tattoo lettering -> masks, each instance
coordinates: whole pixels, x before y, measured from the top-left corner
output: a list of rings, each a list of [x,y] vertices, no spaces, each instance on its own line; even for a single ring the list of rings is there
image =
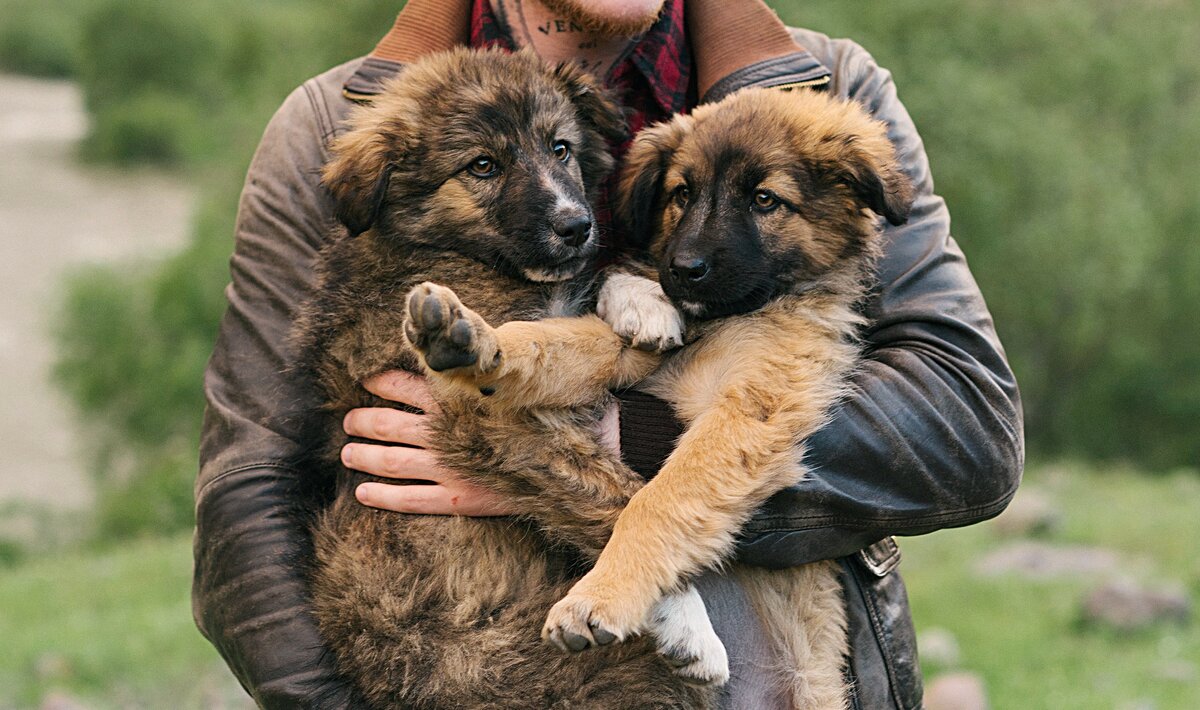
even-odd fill
[[[575,22],[561,19],[555,19],[538,26],[537,30],[545,35],[550,35],[552,31],[553,33],[577,32],[583,32],[583,28]]]

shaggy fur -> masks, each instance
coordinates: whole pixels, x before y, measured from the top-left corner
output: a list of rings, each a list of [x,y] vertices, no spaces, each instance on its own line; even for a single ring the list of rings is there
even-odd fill
[[[631,309],[620,293],[602,295],[607,318],[621,333],[613,334],[595,317],[536,323],[509,323],[493,329],[463,306],[451,291],[425,284],[415,296],[425,309],[432,300],[446,309],[436,324],[410,310],[409,337],[424,351],[437,341],[458,349],[464,366],[433,374],[447,385],[488,392],[491,410],[531,411],[531,406],[581,406],[604,396],[606,389],[646,377],[641,388],[669,400],[688,427],[656,478],[630,498],[595,566],[550,611],[542,634],[567,649],[636,636],[658,601],[698,572],[727,562],[738,530],[765,498],[802,478],[803,441],[824,423],[859,355],[855,335],[863,321],[853,308],[865,292],[880,243],[874,211],[896,225],[907,219],[912,187],[899,169],[884,127],[855,104],[816,93],[749,90],[642,132],[631,150],[623,180],[623,212],[647,244],[662,291],[683,312],[686,345],[661,361],[622,342],[670,343],[677,321],[654,311],[655,298],[638,297],[642,310]],[[846,700],[842,669],[846,649],[846,628],[836,564],[824,562],[778,572],[735,567],[779,649],[781,682],[798,708],[843,708]],[[609,280],[604,290],[631,288],[629,277]],[[652,295],[656,287],[647,280],[640,291]]]
[[[622,139],[621,113],[588,77],[571,67],[548,68],[531,55],[460,50],[415,63],[371,106],[354,115],[350,131],[335,141],[324,177],[346,230],[323,252],[318,268],[321,287],[296,324],[297,375],[312,383],[323,406],[304,415],[315,499],[308,518],[313,540],[312,599],[321,634],[366,706],[381,708],[655,707],[684,708],[712,706],[716,683],[696,683],[696,676],[719,682],[721,668],[692,668],[695,653],[684,648],[680,659],[658,654],[650,638],[612,646],[594,655],[566,655],[541,642],[539,632],[549,607],[578,581],[602,548],[623,505],[643,485],[592,433],[607,401],[600,395],[578,409],[491,416],[486,398],[441,389],[434,443],[446,462],[481,484],[506,493],[524,514],[513,518],[465,518],[397,514],[368,508],[355,501],[354,488],[369,477],[341,466],[342,417],[351,407],[390,406],[362,389],[364,379],[396,367],[417,371],[419,363],[402,335],[406,296],[415,285],[431,280],[453,284],[492,323],[578,314],[595,299],[588,274],[598,239],[588,204],[612,165],[606,142]],[[460,365],[454,349],[426,350],[425,363],[437,367]],[[699,636],[708,621],[700,605]]]

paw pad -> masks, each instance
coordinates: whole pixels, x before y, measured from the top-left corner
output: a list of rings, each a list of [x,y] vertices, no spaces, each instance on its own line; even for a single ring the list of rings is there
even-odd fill
[[[454,369],[474,367],[488,372],[499,364],[500,354],[491,335],[491,329],[480,316],[464,306],[450,289],[435,284],[425,283],[413,289],[407,299],[404,332],[410,343],[422,354],[429,369],[436,372]]]

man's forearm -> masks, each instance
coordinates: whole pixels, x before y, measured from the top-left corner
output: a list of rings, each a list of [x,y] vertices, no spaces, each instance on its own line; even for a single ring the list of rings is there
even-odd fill
[[[198,499],[193,598],[193,611],[198,627],[216,647],[245,688],[263,708],[338,708],[350,706],[354,699],[348,686],[340,679],[317,634],[316,625],[309,612],[306,585],[302,573],[307,544],[306,537],[290,516],[296,473],[283,468],[261,467],[229,472],[205,488]]]

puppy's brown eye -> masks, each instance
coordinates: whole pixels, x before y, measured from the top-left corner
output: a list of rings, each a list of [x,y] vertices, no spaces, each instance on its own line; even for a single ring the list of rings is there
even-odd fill
[[[552,149],[557,159],[564,162],[570,159],[571,151],[570,145],[565,141],[559,140],[552,145]]]
[[[754,196],[754,207],[761,211],[766,212],[774,210],[779,204],[778,198],[771,192],[764,190],[758,190]]]
[[[480,156],[470,163],[467,170],[473,175],[480,178],[486,178],[494,176],[498,171],[498,167],[495,161],[489,156]]]
[[[685,206],[690,198],[690,193],[688,187],[685,185],[681,185],[676,188],[673,194],[673,198],[677,205],[681,207]]]

